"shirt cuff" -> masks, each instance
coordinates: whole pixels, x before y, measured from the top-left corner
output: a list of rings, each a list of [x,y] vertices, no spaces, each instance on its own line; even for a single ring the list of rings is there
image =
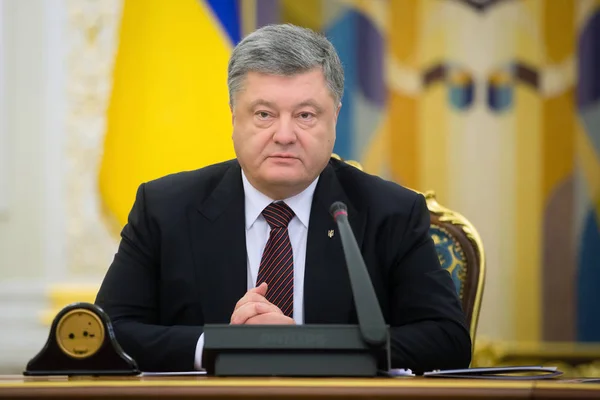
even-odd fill
[[[202,370],[202,355],[204,343],[204,333],[202,333],[199,338],[197,344],[195,352],[195,356],[194,365],[195,370]]]

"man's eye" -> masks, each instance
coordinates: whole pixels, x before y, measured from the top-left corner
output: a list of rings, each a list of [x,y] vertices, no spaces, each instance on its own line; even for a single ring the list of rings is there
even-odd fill
[[[261,111],[257,113],[257,116],[262,119],[265,119],[269,117],[269,114],[266,112]]]
[[[299,114],[300,118],[300,119],[307,120],[311,119],[313,116],[313,114],[306,112]]]

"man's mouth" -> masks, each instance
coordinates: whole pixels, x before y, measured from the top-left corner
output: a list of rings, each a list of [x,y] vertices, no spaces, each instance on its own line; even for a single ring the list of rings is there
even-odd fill
[[[270,156],[270,158],[281,159],[287,159],[291,160],[293,159],[297,159],[297,157],[291,154],[282,153],[278,153]]]

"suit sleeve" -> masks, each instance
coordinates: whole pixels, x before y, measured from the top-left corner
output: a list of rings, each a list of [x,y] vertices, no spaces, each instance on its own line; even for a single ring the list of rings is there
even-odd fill
[[[160,254],[159,227],[148,213],[145,185],[141,185],[138,190],[135,202],[129,216],[128,222],[121,234],[121,240],[118,250],[102,284],[96,299],[96,304],[106,312],[112,321],[116,338],[123,350],[137,362],[140,369],[144,371],[189,371],[194,369],[194,359],[199,338],[203,331],[202,326],[159,326],[159,288]]]
[[[468,368],[471,358],[471,340],[469,332],[466,327],[464,314],[450,274],[441,267],[433,241],[429,234],[430,218],[424,197],[419,194],[414,203],[407,223],[391,219],[388,248],[395,249],[391,272],[391,303],[391,332],[392,366],[396,368],[409,368],[418,374],[437,369]]]

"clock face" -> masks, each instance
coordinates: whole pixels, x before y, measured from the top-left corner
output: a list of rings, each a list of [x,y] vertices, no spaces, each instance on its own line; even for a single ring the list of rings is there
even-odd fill
[[[56,335],[57,342],[62,351],[68,355],[75,358],[83,358],[90,357],[98,351],[104,342],[105,332],[103,323],[98,316],[89,310],[85,309],[75,309],[70,311],[61,318],[57,326]]]

